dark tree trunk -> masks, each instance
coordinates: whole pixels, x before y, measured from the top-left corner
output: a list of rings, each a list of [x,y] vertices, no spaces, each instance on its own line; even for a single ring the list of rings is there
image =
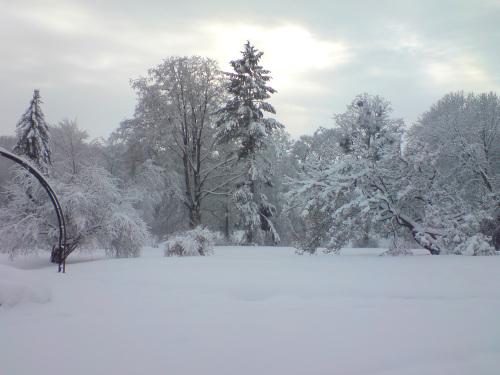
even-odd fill
[[[224,219],[224,234],[227,241],[230,239],[230,223],[229,218],[230,214],[229,207],[229,203],[228,198],[226,201]]]
[[[424,241],[421,237],[422,232],[418,230],[417,229],[412,221],[403,217],[404,216],[396,214],[397,222],[403,226],[407,227],[411,232],[414,239],[418,244],[431,253],[431,255],[440,255],[441,249],[435,244],[429,243],[428,241]],[[436,240],[436,235],[432,233],[428,232],[424,232],[422,233],[428,235],[434,240]]]
[[[492,238],[493,245],[496,251],[500,251],[500,225],[498,225],[498,226],[494,232]]]
[[[189,226],[192,230],[201,224],[201,212],[200,207],[194,206],[196,207],[189,208]]]
[[[423,242],[419,236],[418,237],[419,232],[413,229],[412,231],[412,235],[414,239],[418,244],[431,253],[431,255],[439,255],[440,253],[440,249],[436,246]],[[431,237],[435,238],[432,234]]]

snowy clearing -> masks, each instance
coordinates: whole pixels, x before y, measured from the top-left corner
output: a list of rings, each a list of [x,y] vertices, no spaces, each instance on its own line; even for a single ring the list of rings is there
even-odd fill
[[[160,249],[145,249],[142,257],[129,259],[74,259],[68,265],[68,274],[57,274],[55,266],[39,259],[10,262],[3,255],[0,259],[0,373],[5,375],[174,374],[254,375],[259,374],[406,374],[421,375],[500,374],[500,258],[449,256],[382,257],[366,255],[373,252],[363,250],[364,256],[296,256],[291,248],[239,247],[217,247],[215,255],[208,257],[165,258]],[[345,254],[357,254],[356,249]]]

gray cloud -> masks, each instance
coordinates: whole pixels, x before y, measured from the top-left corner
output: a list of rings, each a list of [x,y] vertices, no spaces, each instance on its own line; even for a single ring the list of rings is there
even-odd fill
[[[237,58],[242,45],[248,37],[265,52],[263,64],[271,69],[278,92],[273,99],[279,118],[294,136],[311,132],[319,126],[331,126],[333,113],[342,111],[355,94],[362,92],[378,93],[391,100],[397,116],[413,121],[436,100],[447,92],[460,89],[477,91],[500,90],[500,80],[497,65],[500,60],[500,2],[496,0],[468,1],[359,1],[355,2],[321,1],[298,2],[257,0],[247,4],[227,1],[151,1],[147,2],[123,1],[9,1],[0,0],[0,112],[2,116],[0,134],[12,134],[18,119],[26,107],[35,86],[41,90],[46,116],[53,123],[65,117],[74,118],[93,136],[106,136],[125,118],[132,114],[135,102],[134,95],[128,84],[129,79],[137,77],[169,55],[204,55],[217,59],[224,68],[230,59]]]

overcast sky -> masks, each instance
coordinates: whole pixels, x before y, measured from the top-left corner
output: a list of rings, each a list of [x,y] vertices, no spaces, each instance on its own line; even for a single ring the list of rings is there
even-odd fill
[[[278,118],[293,136],[312,132],[320,126],[332,126],[333,113],[342,112],[356,94],[364,92],[381,95],[391,101],[396,114],[410,123],[445,93],[458,90],[473,91],[500,91],[500,0],[337,1],[333,0],[285,1],[262,0],[232,1],[157,0],[153,1],[105,0],[55,0],[49,1],[0,0],[0,135],[14,133],[16,123],[28,105],[34,88],[39,88],[44,102],[43,109],[49,123],[56,123],[64,118],[77,119],[80,127],[87,130],[91,137],[106,137],[126,118],[132,116],[136,98],[129,86],[129,79],[145,75],[148,68],[158,65],[165,57],[175,55],[199,55],[214,58],[227,70],[229,60],[239,58],[243,44],[247,39],[264,52],[262,65],[270,70],[273,77],[271,85],[278,90],[272,101],[278,112]]]

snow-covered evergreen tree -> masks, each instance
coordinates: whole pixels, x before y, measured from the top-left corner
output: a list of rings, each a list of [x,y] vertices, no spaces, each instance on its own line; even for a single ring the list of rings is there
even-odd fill
[[[276,91],[267,84],[271,77],[268,71],[258,64],[263,54],[248,42],[244,46],[241,59],[231,61],[231,65],[235,72],[226,73],[229,80],[228,90],[230,98],[223,108],[217,113],[221,116],[218,122],[219,132],[219,139],[221,143],[235,143],[237,150],[238,160],[244,164],[244,177],[237,183],[233,198],[240,216],[241,224],[245,231],[245,241],[249,244],[263,241],[262,235],[269,232],[275,244],[280,240],[271,218],[276,212],[275,206],[271,204],[262,189],[262,183],[270,184],[268,171],[258,159],[262,157],[262,151],[267,148],[270,136],[274,132],[283,127],[276,119],[263,117],[265,112],[275,114],[275,110],[271,104],[266,101]]]
[[[25,156],[35,164],[42,172],[47,173],[51,162],[51,157],[49,129],[42,111],[41,106],[42,101],[38,90],[34,90],[33,100],[32,98],[30,105],[21,118],[17,125],[16,131],[17,137],[17,142],[13,150],[17,154]]]

